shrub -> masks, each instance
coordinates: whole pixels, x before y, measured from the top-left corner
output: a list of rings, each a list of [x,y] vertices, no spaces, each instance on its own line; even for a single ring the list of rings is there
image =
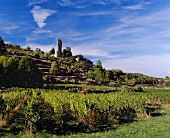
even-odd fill
[[[121,92],[143,92],[142,88],[138,85],[134,86],[135,87],[124,85],[121,87]]]
[[[135,86],[134,87],[134,91],[137,92],[143,92],[143,90],[141,86],[137,85]]]

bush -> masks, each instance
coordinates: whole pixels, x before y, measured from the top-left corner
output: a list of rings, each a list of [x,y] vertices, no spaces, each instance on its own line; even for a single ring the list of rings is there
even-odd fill
[[[137,85],[135,86],[134,87],[134,91],[137,92],[143,92],[143,90],[141,86]]]
[[[134,86],[135,87],[129,86],[125,86],[124,84],[121,88],[121,92],[143,92],[142,88],[138,85]]]
[[[40,58],[40,54],[37,52],[35,52],[34,55],[36,58]]]
[[[124,84],[121,88],[121,92],[134,92],[134,91],[133,87],[125,85]]]

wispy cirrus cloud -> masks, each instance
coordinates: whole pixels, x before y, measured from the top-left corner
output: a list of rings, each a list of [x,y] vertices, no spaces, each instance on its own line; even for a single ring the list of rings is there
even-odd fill
[[[7,25],[2,25],[0,28],[0,30],[8,34],[12,34],[13,31],[19,28],[19,26],[15,25],[5,26]]]
[[[153,4],[150,2],[142,2],[134,5],[122,6],[123,9],[132,10],[139,10],[143,9],[148,5]]]
[[[32,6],[33,5],[42,3],[48,0],[28,0],[28,4],[29,2],[28,6]]]
[[[126,58],[113,59],[105,60],[102,65],[108,69],[117,68],[123,70],[125,72],[141,73],[149,76],[160,77],[165,77],[165,74],[169,76],[170,76],[170,72],[169,69],[170,63],[166,62],[169,61],[170,61],[170,55],[168,54],[161,54],[157,55],[147,55],[130,57]]]
[[[92,11],[94,12],[90,11],[88,12],[74,12],[70,13],[71,15],[82,16],[99,16],[108,15],[112,15],[115,13],[112,11]]]
[[[122,8],[130,10],[138,10],[143,9],[143,5],[139,4],[135,5],[127,6],[123,6]]]
[[[49,52],[51,49],[52,48],[56,46],[52,44],[46,45],[44,45],[36,43],[25,43],[27,44],[23,47],[26,48],[27,46],[31,47],[32,50],[35,50],[36,48],[40,48],[41,50],[45,52]]]
[[[45,34],[49,33],[52,33],[52,31],[48,30],[36,29],[37,30],[33,31],[33,33],[38,34],[42,34],[47,33]]]
[[[9,20],[11,19],[6,19],[6,18],[2,16],[2,18],[0,15],[0,31],[2,31],[7,34],[12,34],[13,32],[19,28],[20,28],[19,23],[14,21]]]
[[[45,21],[48,17],[57,12],[57,10],[45,9],[44,9],[39,6],[34,6],[34,7],[31,11],[32,14],[35,22],[36,22],[40,29],[41,28],[45,26],[46,26],[47,22],[46,24]]]
[[[61,6],[70,6],[75,5],[73,4],[75,3],[70,0],[59,0],[57,3]]]
[[[84,7],[82,8],[87,7],[85,5],[97,4],[98,5],[108,5],[112,3],[115,3],[120,4],[120,0],[92,0],[94,1],[90,0],[80,0],[82,1],[78,0],[58,0],[57,3],[61,6],[75,6],[73,7],[78,8],[82,7],[80,8]]]
[[[138,14],[137,12],[129,14],[128,12],[122,15],[115,19],[114,16],[115,14],[112,16],[115,22],[119,22],[119,24],[110,24],[103,29],[95,30],[89,30],[77,31],[72,28],[67,28],[66,33],[63,33],[62,37],[68,40],[67,45],[71,47],[74,54],[82,54],[89,57],[93,57],[93,62],[97,56],[102,61],[105,68],[119,68],[126,72],[138,72],[149,75],[163,77],[163,74],[167,74],[168,70],[166,68],[170,65],[164,61],[169,61],[170,56],[168,55],[170,48],[170,18],[169,14],[170,10],[167,8],[148,13]],[[81,16],[89,14],[83,13],[85,14],[78,14]],[[157,70],[153,71],[154,68],[158,68]],[[67,30],[73,30],[70,32]],[[158,66],[163,65],[160,67]]]

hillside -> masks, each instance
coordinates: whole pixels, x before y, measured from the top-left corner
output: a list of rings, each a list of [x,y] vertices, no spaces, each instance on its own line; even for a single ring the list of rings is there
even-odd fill
[[[114,86],[128,85],[133,86],[138,84],[147,85],[164,85],[164,84],[161,79],[144,75],[139,73],[124,73],[122,70],[118,69],[114,69],[108,70],[103,68],[100,60],[98,60],[96,64],[93,64],[93,62],[86,58],[82,55],[77,55],[73,56],[70,48],[63,49],[63,53],[61,50],[60,57],[54,57],[53,49],[48,52],[41,51],[41,49],[37,48],[36,48],[34,52],[29,46],[25,48],[21,48],[19,45],[5,44],[1,38],[1,45],[0,52],[1,56],[12,57],[19,58],[20,59],[25,56],[26,56],[32,59],[38,68],[41,73],[44,82],[47,83],[80,83],[105,85]]]

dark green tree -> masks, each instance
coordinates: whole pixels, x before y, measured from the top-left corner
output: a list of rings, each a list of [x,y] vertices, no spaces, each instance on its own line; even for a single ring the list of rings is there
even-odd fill
[[[98,84],[102,84],[105,80],[103,69],[102,71],[101,68],[95,68],[94,72],[95,80]]]
[[[53,61],[51,65],[50,72],[50,74],[55,75],[57,75],[59,70],[58,67],[59,66],[57,62],[58,61]]]
[[[40,48],[36,48],[35,51],[36,52],[40,53],[41,51],[41,49]]]
[[[24,49],[27,51],[30,51],[31,49],[32,48],[28,46]]]
[[[51,55],[55,54],[55,49],[53,47],[49,52],[50,56]]]
[[[35,65],[34,61],[30,58],[26,56],[24,56],[24,58],[23,56],[19,62],[18,68],[19,72],[19,77],[20,79],[19,84],[20,86],[33,87],[37,87],[42,84],[42,75],[40,71],[36,65]]]
[[[109,80],[113,80],[114,79],[113,72],[110,70],[105,70],[105,78]]]
[[[99,59],[96,63],[96,66],[102,68],[102,63]]]
[[[5,57],[3,60],[3,72],[2,79],[3,77],[2,81],[2,85],[6,87],[8,87],[17,86],[18,78],[17,73],[18,75],[18,63],[19,59],[14,57],[9,57],[11,58]]]
[[[21,48],[20,45],[14,44],[13,47],[18,50],[22,49]]]
[[[4,52],[5,50],[5,44],[1,36],[0,39],[0,52]]]
[[[71,48],[70,47],[66,47],[66,49],[63,49],[63,56],[66,57],[71,57],[72,55]]]

